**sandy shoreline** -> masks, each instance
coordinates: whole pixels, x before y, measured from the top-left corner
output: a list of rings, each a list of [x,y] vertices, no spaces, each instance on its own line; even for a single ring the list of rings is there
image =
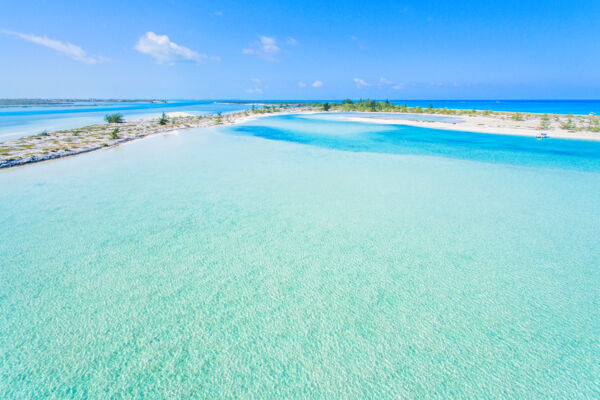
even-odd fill
[[[525,121],[516,121],[480,116],[468,116],[460,115],[461,121],[453,123],[449,122],[441,122],[419,121],[397,118],[399,119],[387,119],[372,117],[359,117],[351,116],[339,118],[342,120],[357,122],[382,124],[403,125],[428,128],[461,131],[465,131],[479,133],[535,137],[542,131],[534,125]],[[555,128],[542,130],[549,137],[553,138],[600,141],[600,133],[585,131],[579,131],[573,132]]]
[[[8,168],[73,156],[93,151],[111,148],[159,134],[170,134],[185,130],[239,124],[251,121],[262,117],[287,114],[302,114],[308,111],[296,109],[288,109],[267,113],[252,113],[245,111],[226,114],[197,117],[181,112],[174,112],[166,115],[170,118],[168,124],[160,125],[157,119],[145,119],[130,121],[120,124],[106,124],[52,132],[44,135],[32,135],[5,142],[0,142],[0,169]],[[117,138],[112,138],[109,133],[116,128],[120,129]]]
[[[110,148],[154,135],[175,133],[181,130],[239,124],[270,116],[296,114],[315,114],[323,111],[304,108],[295,108],[267,112],[252,112],[244,111],[221,115],[198,117],[182,112],[174,112],[167,114],[169,121],[166,125],[160,125],[157,119],[128,121],[122,124],[106,124],[53,132],[43,135],[28,136],[5,142],[0,142],[0,169],[7,168],[72,156],[102,149]],[[514,120],[509,113],[497,113],[493,115],[460,115],[460,119],[455,122],[425,121],[399,118],[378,118],[370,112],[368,117],[352,115],[342,116],[337,119],[344,121],[379,124],[405,125],[418,127],[480,133],[536,137],[541,131],[539,127],[542,116],[530,116],[526,119]],[[553,138],[600,141],[600,133],[588,131],[570,131],[560,128],[561,120],[556,119],[544,133]],[[414,115],[413,113],[381,112],[387,117],[391,114],[400,114]],[[110,136],[110,131],[119,128],[118,138]]]

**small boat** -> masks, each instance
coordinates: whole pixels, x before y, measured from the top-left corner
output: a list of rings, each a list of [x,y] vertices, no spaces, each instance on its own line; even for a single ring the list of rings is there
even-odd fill
[[[549,136],[545,133],[541,132],[535,137],[538,139],[543,139],[548,137]]]

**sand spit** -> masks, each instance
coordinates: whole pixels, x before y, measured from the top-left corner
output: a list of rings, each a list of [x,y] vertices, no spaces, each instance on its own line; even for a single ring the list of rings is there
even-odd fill
[[[246,111],[220,115],[194,116],[184,113],[167,113],[168,120],[164,125],[160,124],[159,119],[146,119],[116,123],[93,125],[80,128],[50,132],[20,138],[0,143],[0,168],[6,168],[71,156],[111,147],[147,137],[151,135],[162,134],[184,129],[213,127],[211,126],[239,124],[266,115],[276,115],[302,112],[302,109],[294,108],[283,109]]]

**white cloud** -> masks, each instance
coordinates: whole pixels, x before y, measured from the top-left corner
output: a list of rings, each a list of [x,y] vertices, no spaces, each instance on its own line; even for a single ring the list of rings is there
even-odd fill
[[[307,86],[305,82],[300,81],[299,83],[298,81],[298,87],[303,88]]]
[[[250,94],[258,93],[262,93],[264,91],[260,88],[256,87],[254,88],[252,88],[246,89],[246,92]]]
[[[258,83],[257,84],[261,82],[262,81],[258,78],[254,78],[250,80],[254,83]]]
[[[179,61],[183,61],[201,63],[207,60],[216,61],[220,61],[219,57],[209,56],[199,53],[188,48],[177,44],[171,41],[167,35],[158,35],[153,32],[146,32],[138,41],[134,48],[138,52],[152,56],[158,64],[173,64]]]
[[[287,44],[293,46],[295,46],[299,44],[299,43],[295,38],[289,37],[287,40]]]
[[[108,59],[101,57],[95,57],[87,55],[85,51],[79,46],[67,42],[63,42],[45,37],[38,36],[31,34],[27,34],[5,30],[1,30],[2,33],[18,37],[24,40],[47,47],[67,56],[77,61],[89,64],[93,64],[105,61]]]
[[[397,84],[391,87],[396,90],[401,90],[405,88],[405,85],[401,83],[399,84]]]
[[[381,77],[379,83],[382,85],[388,85],[392,84],[392,81],[389,80],[383,77]]]
[[[217,11],[213,13],[215,14],[214,15],[219,17],[223,16],[223,12],[221,11]]]
[[[242,53],[251,55],[255,55],[258,57],[270,62],[278,61],[275,55],[281,50],[278,46],[275,38],[268,37],[259,35],[259,40],[251,44],[250,48],[246,48],[242,49]]]
[[[353,80],[358,88],[362,87],[371,86],[368,83],[363,80],[359,78],[354,78]]]
[[[322,81],[318,80],[317,80],[313,82],[311,86],[315,88],[319,88],[323,86],[323,85]]]

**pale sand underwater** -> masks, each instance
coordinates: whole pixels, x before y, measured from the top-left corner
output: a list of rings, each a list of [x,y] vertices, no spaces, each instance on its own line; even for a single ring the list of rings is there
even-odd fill
[[[595,398],[599,392],[600,323],[599,290],[600,156],[578,141],[538,141],[524,137],[431,131],[410,127],[321,120],[314,116],[278,116],[230,126],[183,130],[177,135],[156,135],[132,144],[47,163],[0,171],[0,356],[0,398],[464,398]],[[553,152],[554,146],[562,146],[569,151]]]

